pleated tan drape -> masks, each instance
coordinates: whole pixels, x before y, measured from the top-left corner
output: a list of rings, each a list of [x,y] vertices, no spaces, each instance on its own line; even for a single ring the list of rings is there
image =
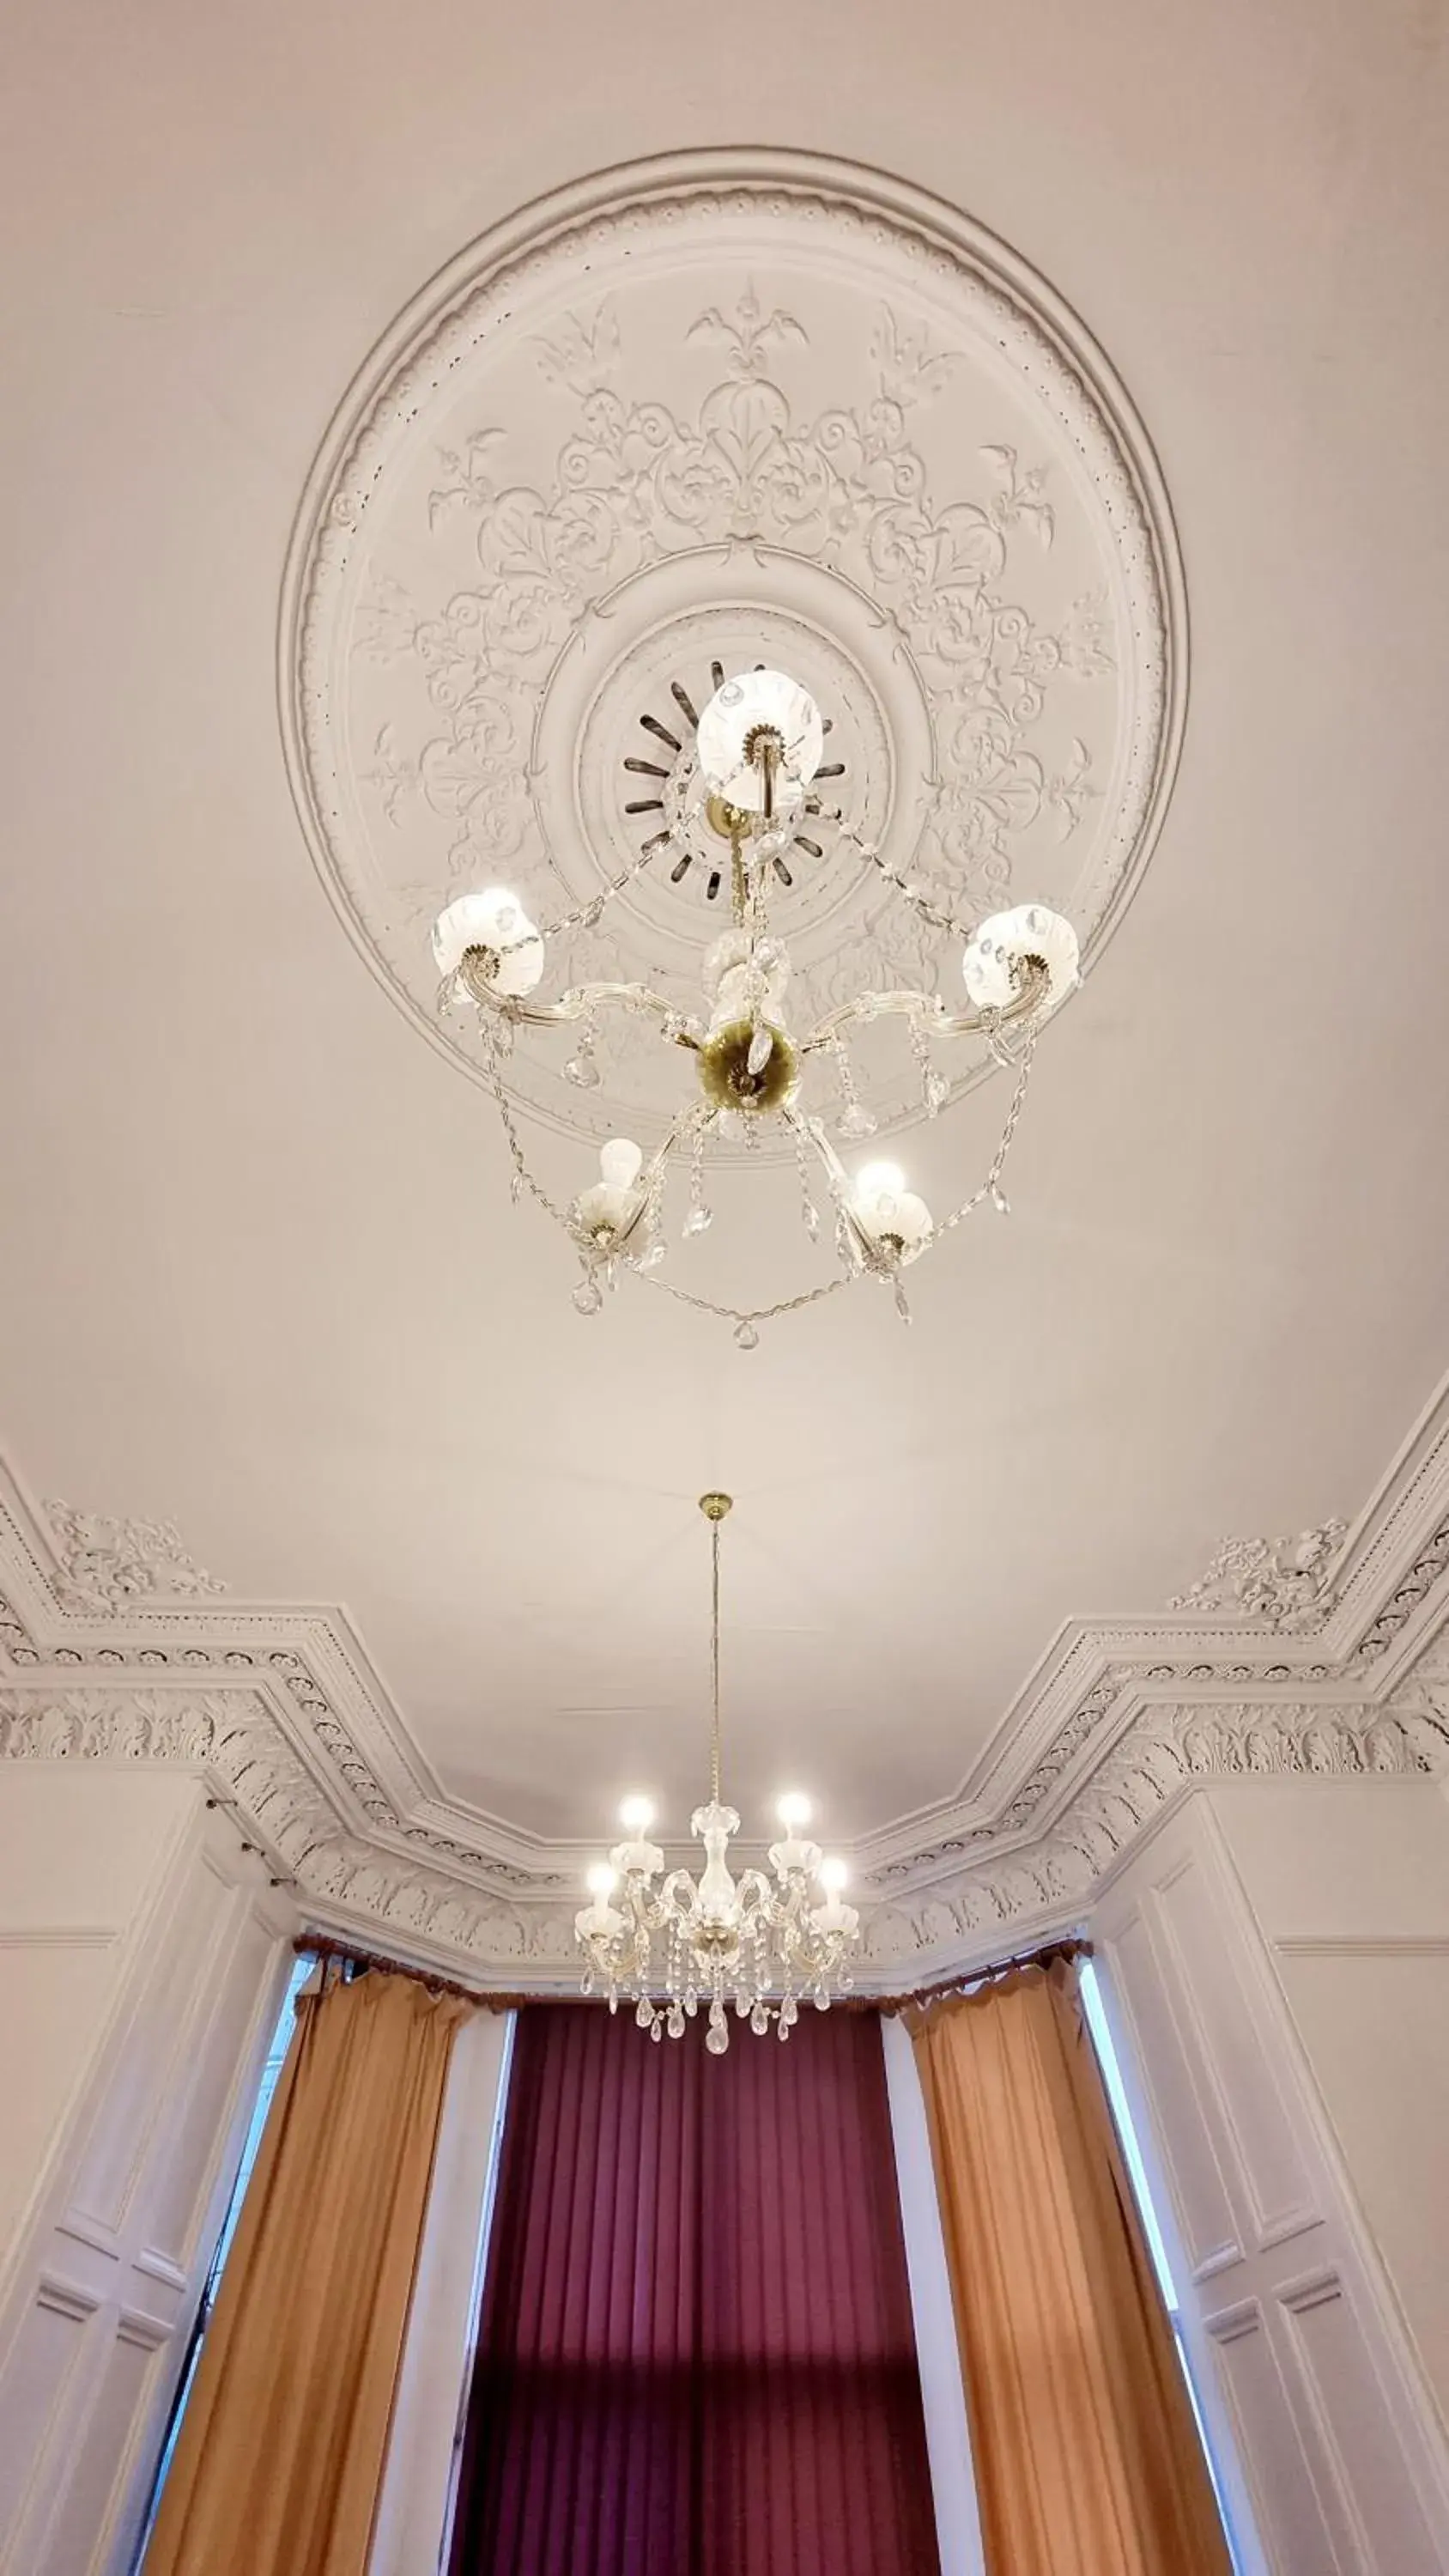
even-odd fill
[[[454,2034],[466,2006],[401,1976],[372,1972],[299,1999],[298,2021],[224,2273],[145,2563],[145,2576],[364,2576]]]
[[[990,2576],[1231,2576],[1229,2559],[1184,2381],[1079,2002],[1076,1964],[1059,1960],[908,2015],[927,2111],[960,2341],[986,2560]]]

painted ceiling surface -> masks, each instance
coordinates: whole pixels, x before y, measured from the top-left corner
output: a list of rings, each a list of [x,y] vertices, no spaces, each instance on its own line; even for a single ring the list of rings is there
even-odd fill
[[[1071,1623],[1148,1623],[1203,1575],[1226,1532],[1314,1532],[1359,1513],[1445,1366],[1449,1065],[1439,987],[1449,928],[1441,823],[1445,227],[1444,64],[1414,12],[1108,7],[963,18],[955,7],[734,12],[727,59],[638,7],[541,6],[480,33],[476,11],[359,3],[345,30],[266,0],[236,19],[161,2],[139,24],[22,8],[1,183],[10,229],[4,937],[0,944],[0,1425],[42,1591],[20,1624],[102,1617],[44,1589],[109,1543],[42,1508],[180,1532],[159,1546],[188,1618],[255,1604],[304,1733],[339,1691],[392,1811],[532,1878],[566,1880],[630,1787],[686,1819],[703,1765],[707,1573],[693,1497],[730,1488],[725,1664],[729,1786],[751,1830],[779,1787],[808,1785],[830,1838],[904,1869],[1010,1799],[1092,1693],[1041,1694]],[[1042,1042],[1005,1219],[975,1217],[913,1277],[909,1331],[870,1286],[771,1330],[753,1353],[636,1281],[583,1321],[567,1246],[508,1190],[504,1152],[464,1034],[438,1031],[425,927],[446,893],[500,875],[557,911],[655,828],[623,763],[720,657],[797,667],[831,718],[840,803],[965,916],[1036,891],[1075,920],[1088,974]],[[812,994],[955,970],[853,870],[828,826],[780,912]],[[764,1159],[722,1171],[710,1237],[669,1260],[729,1300],[810,1278],[792,1171]],[[600,1133],[662,1115],[654,1058],[621,1046],[584,1096],[530,1043],[508,1077],[544,1169],[576,1187]],[[881,1040],[861,1079],[913,1182],[942,1205],[989,1160],[1003,1104],[974,1061],[941,1119],[917,1120],[909,1057]],[[647,973],[686,993],[712,922],[705,866],[634,882],[573,971]],[[642,796],[676,794],[685,733]]]

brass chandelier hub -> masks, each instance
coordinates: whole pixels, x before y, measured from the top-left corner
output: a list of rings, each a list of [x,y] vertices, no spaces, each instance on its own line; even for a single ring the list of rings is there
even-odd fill
[[[733,845],[751,829],[754,817],[718,793],[711,793],[706,800],[705,814],[708,827],[715,836]]]
[[[797,1047],[779,1026],[767,1024],[773,1044],[763,1064],[752,1070],[750,1058],[756,1032],[753,1021],[744,1018],[730,1023],[702,1041],[696,1055],[702,1091],[715,1109],[759,1115],[777,1111],[788,1102],[798,1083],[799,1060]]]

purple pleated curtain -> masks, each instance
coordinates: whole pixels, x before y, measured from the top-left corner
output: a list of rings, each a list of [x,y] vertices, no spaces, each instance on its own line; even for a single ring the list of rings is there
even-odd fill
[[[524,2009],[517,2028],[503,2153],[454,2530],[451,2576],[937,2576],[938,2560],[879,2026],[874,2014],[806,2013],[786,2046],[738,2031],[724,2059],[707,2057],[701,2026],[658,2046],[621,2017],[583,2005]]]

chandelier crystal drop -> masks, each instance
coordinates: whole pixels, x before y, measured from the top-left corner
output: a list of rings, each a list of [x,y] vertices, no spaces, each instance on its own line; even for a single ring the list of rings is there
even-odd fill
[[[732,1324],[738,1347],[755,1348],[760,1324],[869,1276],[891,1289],[899,1312],[910,1320],[901,1274],[980,1205],[1007,1211],[1001,1183],[1040,1027],[1079,981],[1078,943],[1070,922],[1037,902],[1022,905],[965,928],[887,865],[876,848],[815,793],[827,728],[809,693],[787,674],[760,668],[723,680],[697,719],[693,747],[672,785],[667,825],[591,900],[540,930],[514,894],[496,887],[458,897],[434,925],[440,1009],[464,1006],[478,1012],[486,1073],[506,1132],[517,1192],[524,1188],[569,1234],[583,1265],[573,1304],[592,1315],[626,1269]],[[791,957],[769,925],[769,887],[820,854],[821,820],[936,930],[959,937],[967,1010],[954,1012],[938,993],[871,989],[835,1008],[803,1035],[790,1025]],[[518,1026],[577,1031],[564,1077],[585,1090],[600,1084],[596,1053],[600,1019],[615,1012],[654,1021],[662,1041],[691,1056],[696,1082],[652,1152],[623,1137],[604,1144],[598,1177],[560,1206],[532,1173],[514,1120],[503,1071]],[[833,1219],[834,1274],[821,1284],[756,1309],[727,1306],[657,1273],[666,1259],[665,1188],[675,1165],[689,1171],[689,1208],[675,1231],[688,1244],[710,1226],[701,1167],[712,1141],[756,1142],[768,1121],[786,1130],[802,1171],[802,1217],[813,1241],[821,1229],[811,1174]],[[869,1138],[876,1121],[858,1096],[848,1045],[853,1032],[888,1017],[902,1021],[919,1070],[924,1111],[934,1118],[950,1095],[934,1049],[965,1037],[983,1037],[993,1058],[1016,1077],[998,1145],[983,1182],[939,1220],[892,1163],[870,1160],[852,1171],[837,1148]],[[702,958],[703,1010],[691,1017],[644,983],[579,983],[549,1002],[537,998],[551,943],[594,928],[608,903],[647,867],[671,863],[676,877],[706,834],[727,848],[732,924]],[[810,1094],[835,1098],[834,1129]]]
[[[757,2035],[788,2037],[804,1998],[823,2011],[852,1985],[849,1966],[858,1938],[859,1915],[843,1898],[847,1869],[806,1836],[811,1806],[796,1792],[780,1797],[776,1812],[782,1831],[768,1851],[769,1873],[752,1866],[732,1875],[728,1847],[742,1820],[721,1796],[720,1649],[720,1530],[732,1498],[714,1491],[701,1497],[700,1507],[710,1524],[712,1560],[712,1701],[710,1797],[690,1818],[706,1857],[697,1877],[684,1867],[665,1873],[665,1854],[649,1837],[655,1810],[645,1797],[630,1797],[619,1810],[625,1837],[587,1877],[592,1902],[575,1916],[577,1937],[586,1957],[583,1992],[605,1991],[612,2011],[624,2000],[634,2001],[636,2022],[656,2040],[682,2037],[689,2021],[706,2010],[706,2049],[719,2056],[729,2046],[729,2007]]]

